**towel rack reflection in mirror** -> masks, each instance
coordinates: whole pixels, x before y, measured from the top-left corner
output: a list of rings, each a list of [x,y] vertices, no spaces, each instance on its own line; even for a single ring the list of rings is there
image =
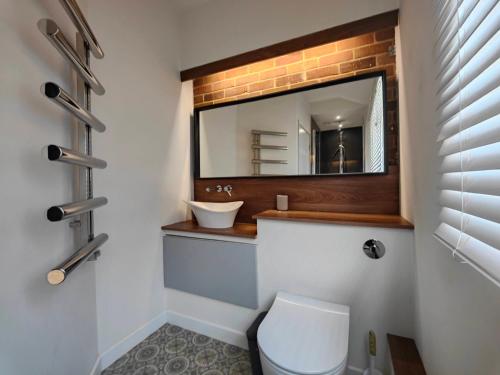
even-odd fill
[[[251,146],[253,153],[253,158],[251,162],[253,165],[253,175],[256,176],[271,175],[275,174],[263,174],[261,170],[261,165],[264,164],[282,164],[280,165],[288,164],[288,160],[283,160],[265,159],[261,158],[261,150],[273,150],[284,151],[288,150],[288,146],[284,145],[276,145],[262,144],[261,136],[271,136],[284,137],[288,136],[288,132],[276,131],[262,130],[258,130],[255,129],[251,130],[252,138],[252,142]]]

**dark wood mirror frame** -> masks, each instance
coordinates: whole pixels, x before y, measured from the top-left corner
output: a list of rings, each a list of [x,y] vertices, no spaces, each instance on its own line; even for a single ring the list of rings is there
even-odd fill
[[[233,179],[253,179],[286,178],[323,178],[327,177],[332,178],[337,177],[341,178],[345,177],[360,176],[376,176],[385,175],[389,173],[388,152],[388,136],[387,103],[387,91],[386,74],[383,70],[330,81],[306,86],[275,93],[234,101],[227,102],[198,108],[194,109],[194,130],[193,134],[194,138],[193,147],[194,155],[194,176],[195,180]],[[200,126],[199,121],[201,112],[217,108],[232,106],[252,102],[263,100],[326,87],[358,81],[371,78],[376,78],[378,77],[382,78],[383,90],[384,138],[384,172],[363,172],[323,174],[310,175],[264,176],[250,176],[200,177]]]

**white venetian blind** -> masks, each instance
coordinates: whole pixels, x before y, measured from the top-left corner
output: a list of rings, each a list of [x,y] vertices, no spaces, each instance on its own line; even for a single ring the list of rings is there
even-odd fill
[[[441,167],[441,222],[434,235],[450,248],[459,258],[468,263],[500,286],[500,4],[500,0],[438,0],[437,5],[437,21],[435,31],[435,59],[438,72],[436,76],[437,88],[440,154],[442,158]]]
[[[365,141],[364,170],[366,172],[383,172],[385,167],[384,162],[384,131],[383,90],[384,88],[382,78],[378,78],[375,83],[368,108],[366,122],[364,127],[365,135],[364,134]]]

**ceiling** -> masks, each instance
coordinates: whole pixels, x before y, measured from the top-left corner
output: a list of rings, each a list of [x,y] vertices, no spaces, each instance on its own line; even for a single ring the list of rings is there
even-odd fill
[[[311,115],[322,131],[323,130],[337,129],[340,120],[344,128],[360,126],[363,126],[367,109],[374,87],[377,78],[373,78],[337,85],[330,86],[320,89],[303,92],[310,105]]]

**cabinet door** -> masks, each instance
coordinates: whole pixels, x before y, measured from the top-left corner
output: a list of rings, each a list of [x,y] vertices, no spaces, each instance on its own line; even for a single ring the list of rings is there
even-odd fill
[[[256,257],[256,246],[251,244],[193,238],[170,235],[165,235],[164,240],[164,275],[165,287],[171,288],[230,303],[254,309],[258,309]]]

